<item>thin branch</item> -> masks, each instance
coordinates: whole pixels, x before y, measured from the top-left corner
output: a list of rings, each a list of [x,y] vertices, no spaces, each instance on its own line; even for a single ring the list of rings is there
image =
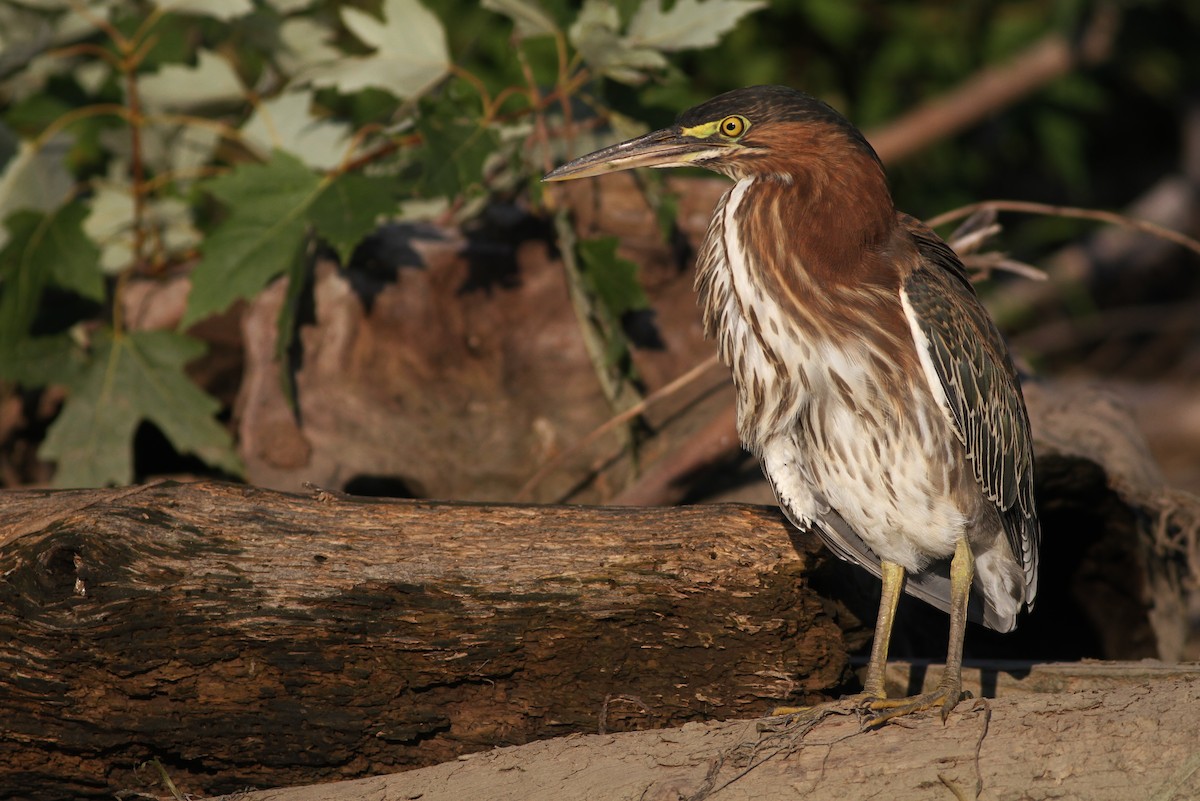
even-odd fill
[[[130,55],[123,59],[120,68],[124,75],[126,87],[126,102],[129,113],[128,120],[130,140],[130,160],[133,212],[132,226],[133,230],[132,267],[127,272],[139,269],[145,260],[145,224],[146,210],[144,150],[142,140],[142,134],[146,121],[142,114],[140,95],[136,71],[139,62],[136,57]],[[120,310],[123,305],[121,296],[116,295],[113,304],[113,325],[115,330],[120,331],[123,322]],[[124,288],[124,281],[117,283],[118,288]]]
[[[97,44],[86,42],[80,42],[47,51],[45,57],[65,59],[86,55],[92,56],[106,63],[114,69],[118,69],[122,58],[111,51]]]
[[[986,67],[942,96],[934,98],[879,129],[865,133],[885,163],[896,162],[934,143],[952,136],[1069,72],[1077,66],[1095,64],[1107,58],[1116,32],[1118,17],[1115,7],[1105,4],[1095,11],[1084,33],[1073,42],[1057,32],[1039,40],[1004,64]]]
[[[1049,277],[1045,271],[1031,265],[1008,258],[1006,254],[999,252],[989,252],[978,254],[970,254],[960,257],[963,263],[969,270],[973,271],[972,280],[982,280],[990,277],[991,273],[997,271],[1009,272],[1035,281],[1046,281]]]
[[[43,129],[33,141],[34,150],[39,150],[60,131],[76,121],[93,117],[109,115],[119,117],[127,122],[131,121],[129,111],[125,106],[114,103],[101,103],[74,109],[65,113],[58,117]]]
[[[534,489],[566,460],[585,450],[609,432],[642,414],[651,406],[674,395],[697,380],[718,363],[718,356],[712,356],[691,368],[686,372],[624,411],[612,417],[585,436],[544,463],[525,483],[516,493],[515,501],[529,500]]]
[[[982,209],[991,209],[1022,213],[1099,221],[1148,233],[1184,247],[1200,255],[1200,241],[1172,229],[1148,221],[1136,219],[1115,212],[1053,205],[1026,201],[1002,200],[990,200],[967,205],[939,215],[926,222],[931,227],[936,227],[968,216]]]
[[[480,97],[483,118],[482,125],[490,122],[493,110],[493,104],[492,97],[483,80],[469,70],[452,62],[449,66],[450,73],[470,84]]]
[[[94,14],[89,6],[79,0],[70,0],[70,5],[73,11],[108,37],[123,55],[127,54],[131,40],[125,36],[113,25],[105,17]]]

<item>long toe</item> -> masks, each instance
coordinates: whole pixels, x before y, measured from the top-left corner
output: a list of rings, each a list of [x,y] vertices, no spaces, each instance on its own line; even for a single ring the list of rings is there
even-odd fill
[[[876,704],[887,701],[886,695],[882,693],[875,693],[864,691],[858,693],[842,696],[838,701],[839,705],[859,708],[865,710],[870,710],[874,709]]]
[[[894,699],[881,699],[867,703],[866,707],[876,714],[868,724],[868,728],[877,728],[896,718],[940,707],[943,723],[961,700],[970,697],[970,693],[963,693],[960,687],[948,686],[941,686],[930,692],[910,697]]]

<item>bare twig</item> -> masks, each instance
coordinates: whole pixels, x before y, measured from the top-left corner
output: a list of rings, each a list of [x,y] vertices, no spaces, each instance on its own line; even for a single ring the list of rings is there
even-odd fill
[[[741,448],[736,425],[736,409],[732,403],[717,412],[706,426],[683,442],[669,455],[661,459],[613,499],[614,503],[625,505],[652,505],[678,503],[686,493],[685,478],[709,465],[737,453]]]
[[[520,501],[529,499],[534,489],[550,474],[557,469],[568,459],[585,450],[609,432],[642,414],[651,406],[676,394],[697,380],[718,363],[718,358],[714,356],[703,361],[672,381],[622,412],[614,416],[596,428],[583,438],[557,454],[542,465],[516,493],[515,500]]]
[[[1119,213],[1100,210],[1061,206],[1026,201],[1004,200],[990,200],[971,204],[946,212],[926,222],[931,227],[936,227],[968,216],[982,209],[990,208],[999,211],[1006,211],[1039,215],[1091,220],[1103,222],[1148,233],[1184,247],[1200,255],[1200,242],[1182,233],[1148,221],[1136,219]]]
[[[989,277],[993,271],[1009,272],[1032,280],[1041,281],[1049,280],[1046,272],[1034,266],[1008,258],[1003,252],[988,252],[986,253],[966,255],[962,257],[962,262],[973,274],[973,280],[983,280]]]

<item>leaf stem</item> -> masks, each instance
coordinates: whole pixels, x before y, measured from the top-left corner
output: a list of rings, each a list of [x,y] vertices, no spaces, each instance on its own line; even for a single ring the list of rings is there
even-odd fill
[[[468,69],[452,62],[448,67],[451,74],[471,84],[480,96],[483,110],[483,124],[490,122],[493,110],[491,95],[484,81]]]

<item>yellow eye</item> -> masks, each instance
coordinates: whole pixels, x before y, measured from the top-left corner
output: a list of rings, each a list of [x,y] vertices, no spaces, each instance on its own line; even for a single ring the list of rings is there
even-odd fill
[[[735,138],[741,136],[747,128],[748,122],[744,117],[732,115],[723,119],[719,125],[719,131],[724,137]]]

